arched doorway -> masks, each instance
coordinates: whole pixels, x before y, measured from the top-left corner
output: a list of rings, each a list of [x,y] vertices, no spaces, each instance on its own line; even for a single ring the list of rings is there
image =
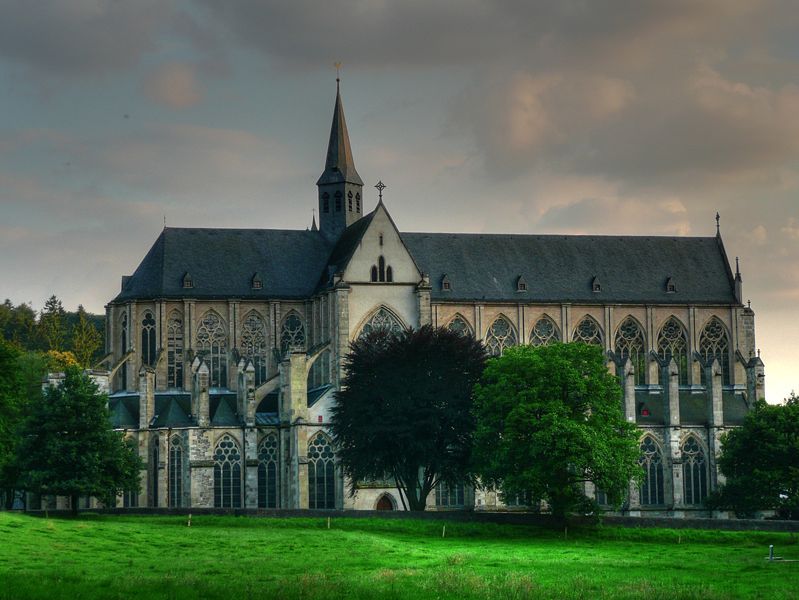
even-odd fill
[[[391,511],[395,510],[395,505],[392,497],[388,494],[383,494],[378,500],[376,504],[376,510],[381,511]]]

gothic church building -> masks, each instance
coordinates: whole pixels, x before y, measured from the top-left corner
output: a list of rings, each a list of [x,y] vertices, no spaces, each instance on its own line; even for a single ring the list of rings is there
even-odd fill
[[[720,434],[739,424],[756,399],[763,397],[763,365],[756,353],[753,311],[742,303],[741,275],[732,271],[720,236],[696,237],[520,235],[399,232],[382,200],[369,212],[349,141],[341,99],[337,92],[325,166],[317,182],[319,225],[308,230],[165,228],[133,274],[122,278],[121,292],[107,305],[107,341],[110,407],[115,427],[136,441],[145,466],[141,491],[125,493],[118,506],[325,509],[402,509],[402,502],[390,482],[364,482],[349,496],[329,434],[330,408],[343,376],[342,366],[349,342],[366,331],[432,325],[453,328],[480,339],[493,356],[516,344],[545,344],[578,340],[601,346],[623,385],[625,418],[641,427],[641,463],[647,473],[642,487],[631,488],[625,514],[704,515],[703,501],[721,478],[716,466]],[[504,509],[515,503],[493,492],[442,486],[429,498],[430,509]],[[588,489],[602,503],[602,491]]]

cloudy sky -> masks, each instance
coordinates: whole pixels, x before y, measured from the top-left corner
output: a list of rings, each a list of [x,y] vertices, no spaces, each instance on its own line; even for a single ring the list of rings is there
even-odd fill
[[[387,205],[401,230],[614,234],[713,235],[715,211],[720,211],[723,238],[729,257],[740,256],[745,295],[757,313],[757,338],[767,369],[767,396],[774,402],[798,387],[799,321],[799,12],[795,0],[603,0],[524,1],[432,0],[259,1],[171,0],[0,0],[0,297],[40,306],[54,292],[73,310],[80,302],[96,313],[118,292],[120,275],[132,273],[166,221],[171,226],[298,228],[308,226],[316,200],[314,183],[322,169],[335,89],[333,61],[343,61],[342,90],[358,170],[367,183],[385,181]]]

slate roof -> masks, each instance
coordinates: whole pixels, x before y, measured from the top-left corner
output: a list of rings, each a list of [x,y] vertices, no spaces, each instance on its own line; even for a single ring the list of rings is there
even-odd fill
[[[317,181],[317,185],[348,182],[358,185],[364,185],[355,167],[340,94],[337,86],[337,91],[326,160],[325,170]]]
[[[661,303],[665,304],[704,303],[737,304],[734,292],[734,281],[720,239],[715,237],[594,236],[403,233],[402,239],[422,271],[430,275],[433,300],[616,303]],[[516,283],[520,275],[526,279],[528,292],[517,292]],[[675,293],[666,293],[666,281],[670,276],[677,287]],[[440,283],[445,273],[451,284],[451,291],[442,291]],[[601,292],[593,293],[591,284],[595,275],[601,284]]]
[[[135,272],[126,282],[123,289],[114,301],[138,299],[171,298],[225,299],[306,298],[313,295],[320,275],[325,269],[333,244],[318,232],[293,230],[184,228],[165,228]],[[264,282],[261,289],[252,289],[252,278],[256,271]],[[183,288],[183,277],[187,272],[193,280],[193,288]]]

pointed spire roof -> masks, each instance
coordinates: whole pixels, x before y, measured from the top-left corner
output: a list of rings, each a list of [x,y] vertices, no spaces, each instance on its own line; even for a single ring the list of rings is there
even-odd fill
[[[337,78],[337,92],[327,154],[325,169],[317,182],[317,185],[346,182],[360,185],[364,184],[357,172],[354,163],[339,88],[339,82]]]

